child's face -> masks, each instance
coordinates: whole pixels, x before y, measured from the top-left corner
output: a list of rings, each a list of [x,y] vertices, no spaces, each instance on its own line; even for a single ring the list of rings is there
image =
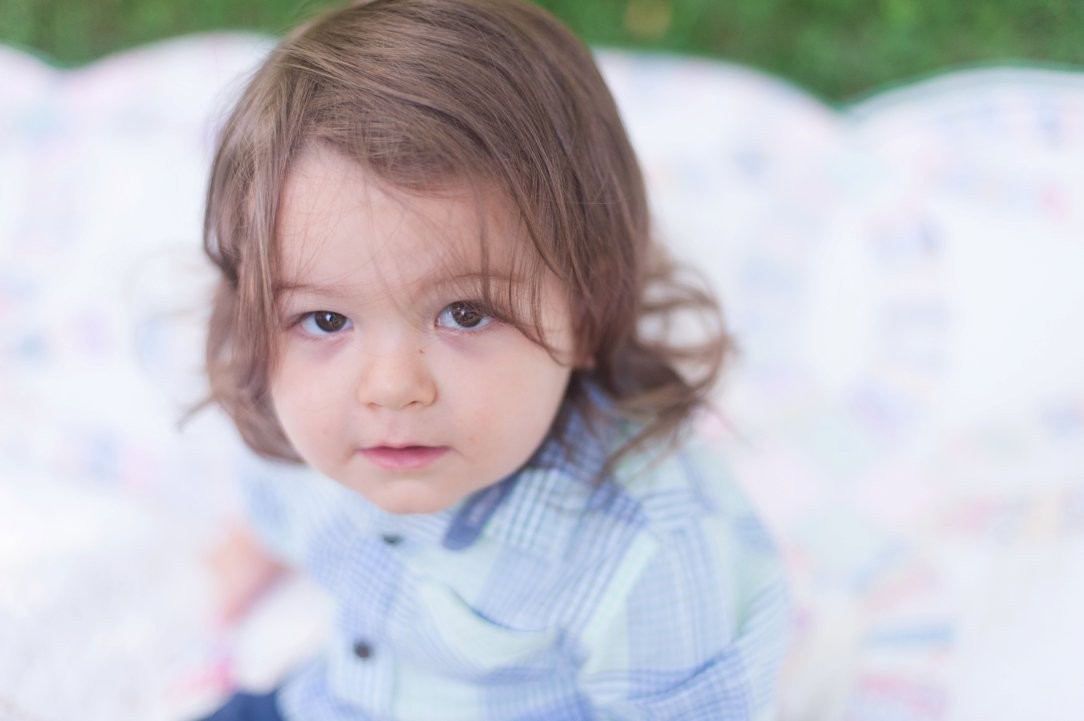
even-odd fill
[[[481,282],[475,275],[481,267],[480,226],[474,201],[468,194],[415,197],[384,191],[356,164],[330,150],[314,149],[299,157],[288,179],[280,207],[277,231],[280,290],[275,291],[281,330],[280,349],[270,381],[273,404],[286,435],[305,462],[392,513],[426,513],[440,510],[520,469],[544,439],[563,399],[571,372],[572,336],[569,312],[555,277],[542,281],[542,327],[558,358],[510,325],[491,318],[479,303]],[[487,245],[495,298],[504,296],[508,273],[515,230],[500,213],[488,214]]]

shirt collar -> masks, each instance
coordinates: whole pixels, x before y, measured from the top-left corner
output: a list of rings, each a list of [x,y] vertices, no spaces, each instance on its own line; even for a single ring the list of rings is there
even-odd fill
[[[570,411],[564,424],[563,441],[551,434],[522,469],[494,485],[483,489],[448,508],[433,514],[397,515],[383,511],[355,494],[350,505],[357,521],[381,534],[403,536],[417,542],[442,546],[455,551],[467,550],[482,537],[546,559],[560,555],[567,548],[584,512],[607,503],[617,490],[611,478],[602,476],[601,471],[624,431],[615,414],[607,411],[613,406],[594,386],[586,386],[594,408],[602,410],[599,422],[590,423],[580,412]]]
[[[619,427],[610,416],[600,423],[589,424],[581,414],[572,412],[564,425],[563,442],[551,434],[524,468],[509,478],[468,498],[454,516],[443,539],[446,548],[464,549],[481,537],[544,558],[559,556],[567,549],[584,513],[604,503],[616,490],[610,478],[601,474],[617,439]],[[600,399],[592,399],[599,408]]]
[[[399,515],[384,511],[354,492],[337,487],[340,509],[353,516],[353,525],[365,528],[378,535],[401,536],[411,541],[428,545],[441,545],[452,551],[466,551],[482,538],[548,559],[566,548],[583,512],[603,500],[613,488],[606,478],[599,481],[599,473],[607,458],[603,445],[597,442],[585,443],[571,426],[569,438],[577,439],[575,459],[555,437],[548,439],[525,467],[508,478],[477,492],[448,508],[435,513]]]

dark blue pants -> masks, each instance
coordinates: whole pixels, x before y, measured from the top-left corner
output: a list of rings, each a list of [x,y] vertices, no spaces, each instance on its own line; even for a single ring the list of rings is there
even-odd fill
[[[223,706],[202,721],[283,721],[276,703],[276,692],[265,695],[253,695],[245,693],[239,693],[234,696]]]

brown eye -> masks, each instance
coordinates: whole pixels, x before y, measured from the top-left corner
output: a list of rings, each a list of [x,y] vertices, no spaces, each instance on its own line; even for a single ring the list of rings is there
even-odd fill
[[[306,315],[302,318],[301,325],[306,332],[312,335],[324,335],[338,333],[349,327],[350,323],[349,319],[341,314],[329,311],[317,311]]]
[[[438,317],[438,324],[442,326],[456,329],[470,329],[482,327],[492,321],[491,317],[479,311],[477,307],[468,301],[457,301],[447,306]]]

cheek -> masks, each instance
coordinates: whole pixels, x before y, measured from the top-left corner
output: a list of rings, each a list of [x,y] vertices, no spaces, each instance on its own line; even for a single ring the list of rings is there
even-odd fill
[[[326,435],[326,430],[321,427],[321,421],[326,415],[326,384],[320,382],[321,375],[308,372],[307,367],[297,359],[287,354],[282,358],[270,380],[270,392],[275,411],[284,430],[295,444],[298,438],[307,436]]]
[[[458,422],[462,423],[472,439],[500,435],[500,430],[514,426],[522,428],[540,424],[547,431],[549,418],[562,402],[571,370],[554,362],[544,350],[531,344],[526,347],[506,348],[499,352],[467,358],[461,355],[448,357],[441,362],[441,395],[453,409]]]
[[[507,418],[509,399],[521,394],[527,378],[498,346],[492,349],[478,346],[466,350],[450,347],[434,349],[427,354],[431,369],[437,382],[440,402],[454,418],[455,422],[470,439],[484,439]]]

